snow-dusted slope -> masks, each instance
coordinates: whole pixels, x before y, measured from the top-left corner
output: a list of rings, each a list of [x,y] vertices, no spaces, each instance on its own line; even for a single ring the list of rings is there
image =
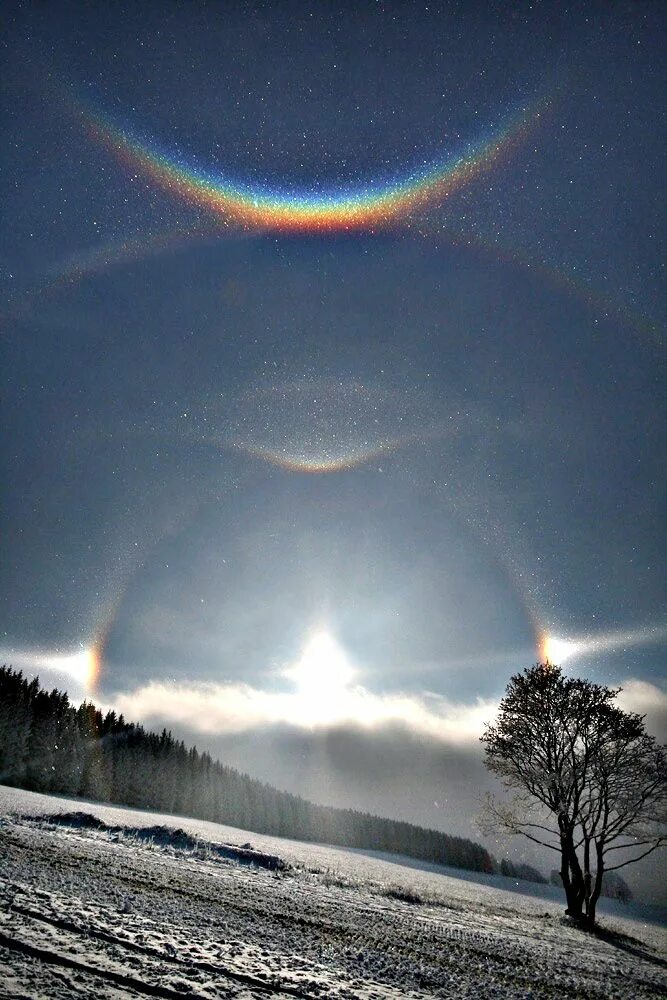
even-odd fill
[[[276,997],[386,998],[413,997],[652,997],[667,991],[667,952],[664,926],[646,921],[606,917],[605,924],[619,933],[607,940],[582,933],[563,923],[561,901],[525,896],[432,870],[422,870],[354,852],[262,836],[209,823],[38,795],[0,787],[0,986],[0,996],[40,998],[160,996],[169,998]],[[84,811],[105,821],[102,829],[74,827],[34,818],[64,811]],[[183,839],[179,846],[160,836],[149,838],[128,831],[160,825],[183,829],[200,840]],[[211,844],[245,845],[248,841],[256,851],[281,857],[288,867],[276,871],[248,851],[219,853]]]

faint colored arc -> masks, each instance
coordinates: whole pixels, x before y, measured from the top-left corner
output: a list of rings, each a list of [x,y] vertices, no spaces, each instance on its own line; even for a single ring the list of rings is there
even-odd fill
[[[553,264],[541,259],[531,257],[520,249],[483,236],[473,231],[456,230],[450,227],[430,225],[421,219],[412,232],[431,240],[443,238],[447,245],[467,251],[479,251],[498,263],[515,267],[528,274],[541,277],[552,286],[580,302],[597,317],[621,323],[643,337],[649,346],[664,357],[665,345],[663,334],[657,321],[647,314],[632,309],[594,286],[562,265]]]
[[[442,200],[505,157],[539,120],[546,101],[542,100],[528,108],[522,108],[482,141],[470,146],[466,153],[447,156],[399,180],[319,193],[297,190],[273,190],[263,186],[238,183],[222,174],[215,174],[159,148],[157,144],[117,125],[103,113],[84,110],[84,118],[92,135],[132,169],[139,169],[168,191],[219,216],[249,228],[257,227],[288,232],[329,232],[371,229],[403,219],[425,206]]]
[[[287,451],[274,450],[264,447],[233,442],[231,447],[286,471],[302,473],[323,474],[347,471],[358,468],[373,460],[392,453],[413,439],[398,439],[331,457],[313,455],[309,456]]]

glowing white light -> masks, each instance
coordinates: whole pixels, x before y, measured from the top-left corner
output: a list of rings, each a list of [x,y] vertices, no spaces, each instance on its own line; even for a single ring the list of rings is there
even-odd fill
[[[44,672],[56,674],[61,678],[70,678],[74,686],[66,685],[70,696],[76,698],[88,696],[94,689],[100,667],[100,658],[96,646],[82,647],[76,652],[64,654],[48,650],[30,649],[22,649],[0,650],[0,662],[5,662],[15,668],[38,674],[46,687],[52,680],[47,676],[43,676]]]
[[[296,684],[299,693],[307,698],[324,699],[340,696],[347,689],[354,677],[354,672],[344,652],[329,633],[323,630],[315,632],[308,641],[299,660],[285,672]]]
[[[37,666],[41,665],[48,669],[60,672],[67,675],[88,689],[94,681],[97,670],[97,655],[95,649],[89,648],[73,654],[63,655],[45,655],[38,659]]]
[[[660,623],[632,630],[613,630],[583,635],[569,641],[547,633],[542,638],[541,652],[544,659],[555,665],[561,664],[566,660],[584,655],[595,656],[608,652],[624,651],[629,648],[646,646],[664,641],[667,636],[667,625]]]
[[[543,654],[546,661],[555,665],[560,665],[566,660],[574,656],[581,651],[581,643],[558,638],[558,637],[549,635],[545,637],[543,644]]]

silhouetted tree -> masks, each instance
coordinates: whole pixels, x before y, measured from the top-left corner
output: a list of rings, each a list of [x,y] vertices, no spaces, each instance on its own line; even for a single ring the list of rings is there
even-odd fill
[[[605,874],[646,857],[667,840],[667,769],[665,751],[644,729],[643,716],[622,711],[614,702],[619,691],[581,679],[565,677],[558,666],[539,664],[511,678],[495,724],[487,726],[483,737],[487,765],[515,795],[511,801],[498,802],[489,796],[481,825],[520,835],[561,853],[560,875],[567,899],[567,913],[581,923],[592,927]]]

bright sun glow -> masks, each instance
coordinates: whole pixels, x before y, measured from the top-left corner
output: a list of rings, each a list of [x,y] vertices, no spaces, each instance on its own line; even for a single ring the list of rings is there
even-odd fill
[[[558,638],[551,635],[546,635],[543,641],[542,648],[542,654],[547,662],[555,665],[559,665],[579,652],[581,648],[580,643]]]
[[[354,676],[354,672],[344,652],[330,634],[323,630],[319,630],[310,637],[298,661],[286,671],[286,675],[295,682],[299,693],[308,699],[324,699],[337,698],[346,691]]]
[[[662,641],[667,637],[667,624],[662,622],[641,628],[626,630],[620,629],[581,635],[577,639],[566,640],[544,632],[541,642],[541,654],[544,659],[555,665],[561,664],[565,661],[583,655],[596,656],[606,652],[624,651],[629,648],[648,645]]]
[[[0,663],[4,662],[25,673],[30,677],[34,675],[38,676],[46,689],[56,684],[60,688],[65,687],[71,699],[75,701],[90,697],[95,691],[101,668],[101,656],[95,643],[88,646],[80,645],[76,651],[62,652],[58,650],[7,648],[0,649]]]
[[[95,648],[91,647],[72,654],[44,655],[41,659],[41,665],[49,669],[67,674],[84,687],[85,691],[90,691],[94,686],[98,670],[98,655]]]

